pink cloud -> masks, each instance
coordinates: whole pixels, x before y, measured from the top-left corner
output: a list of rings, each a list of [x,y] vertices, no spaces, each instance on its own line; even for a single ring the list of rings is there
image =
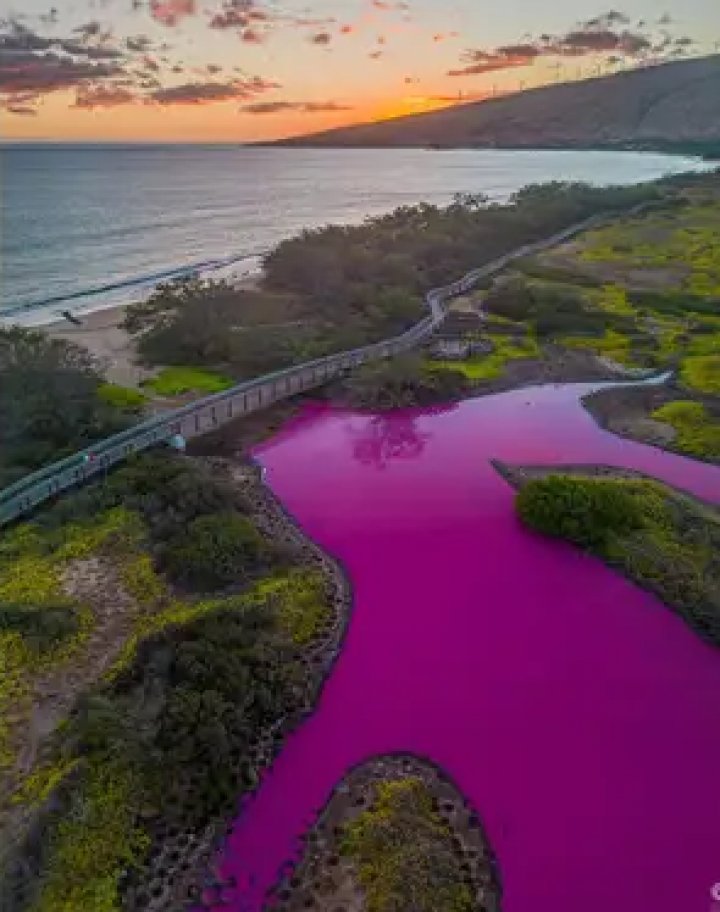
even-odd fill
[[[168,27],[174,27],[185,17],[195,14],[196,10],[196,5],[195,0],[151,0],[150,7],[150,11],[153,18],[157,21]]]

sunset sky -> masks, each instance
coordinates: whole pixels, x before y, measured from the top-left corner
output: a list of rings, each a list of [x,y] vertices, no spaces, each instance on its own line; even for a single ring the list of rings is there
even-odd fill
[[[3,139],[170,141],[245,141],[270,138],[431,109],[445,104],[660,60],[712,53],[720,47],[720,0],[631,0],[617,10],[598,9],[597,0],[509,0],[492,4],[479,0],[68,0],[1,0],[0,95]]]

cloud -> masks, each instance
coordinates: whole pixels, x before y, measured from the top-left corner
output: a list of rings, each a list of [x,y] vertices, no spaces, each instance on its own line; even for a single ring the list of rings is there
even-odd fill
[[[253,44],[259,44],[263,43],[266,37],[266,34],[252,28],[247,28],[241,32],[240,37],[243,42]]]
[[[25,105],[8,103],[5,107],[5,109],[8,113],[20,116],[37,116],[37,109],[29,105]]]
[[[313,44],[321,46],[327,46],[332,41],[332,36],[329,32],[323,31],[312,35],[307,39]]]
[[[304,113],[339,112],[352,110],[352,107],[331,101],[322,102],[274,101],[268,102],[257,102],[242,106],[240,111],[256,115],[273,114],[289,111]]]
[[[586,21],[576,28],[560,36],[544,34],[537,40],[505,45],[491,50],[478,49],[467,51],[463,58],[465,66],[450,70],[448,76],[482,75],[486,73],[530,65],[541,57],[580,57],[588,55],[607,55],[639,58],[651,51],[660,52],[678,47],[672,41],[654,44],[652,38],[643,31],[624,28],[630,21],[626,15],[615,9]]]
[[[651,41],[645,36],[638,33],[625,32],[619,33],[605,29],[584,29],[570,32],[555,43],[554,50],[561,55],[578,56],[595,53],[612,52],[618,52],[633,56],[650,49],[652,45]]]
[[[125,44],[128,50],[132,52],[147,53],[152,47],[152,42],[150,38],[144,35],[139,35],[126,38]]]
[[[52,49],[63,52],[75,57],[85,57],[92,60],[108,60],[121,58],[123,54],[120,50],[108,46],[89,44],[83,38],[79,39],[41,36],[14,19],[4,24],[5,32],[0,35],[0,51],[9,53],[26,51],[31,52],[38,52]],[[104,40],[110,36],[105,32]],[[82,32],[83,27],[77,31]]]
[[[226,0],[221,10],[213,15],[209,23],[211,28],[220,30],[227,29],[245,29],[250,27],[255,23],[269,21],[270,17],[268,13],[256,5],[255,0]]]
[[[619,26],[625,26],[630,24],[631,20],[627,15],[616,10],[611,10],[606,13],[602,14],[591,19],[584,23],[583,29],[593,29],[606,30],[615,28]]]
[[[0,94],[10,94],[24,92],[43,94],[61,90],[75,88],[86,83],[124,75],[124,70],[116,64],[107,62],[76,61],[53,52],[47,52],[40,54],[27,51],[12,51],[2,55],[0,62]]]
[[[188,83],[177,86],[158,88],[149,95],[149,101],[162,105],[196,105],[240,99],[249,99],[260,93],[274,89],[280,88],[279,84],[257,77],[249,79],[222,83],[218,82]]]
[[[175,27],[182,19],[196,13],[196,5],[195,0],[150,0],[150,11],[153,18],[160,23],[168,27]]]
[[[538,56],[538,52],[533,48],[532,53],[511,53],[476,51],[468,52],[465,59],[471,60],[465,67],[448,71],[447,76],[456,77],[470,75],[479,75],[502,70],[531,65]]]
[[[390,0],[371,0],[371,5],[374,9],[382,11],[393,11],[391,10],[405,11],[409,10],[409,4],[400,0],[397,2],[390,2]]]
[[[138,96],[129,89],[119,86],[94,85],[82,87],[78,89],[73,107],[90,110],[95,108],[112,107],[120,105],[134,103],[138,100]]]

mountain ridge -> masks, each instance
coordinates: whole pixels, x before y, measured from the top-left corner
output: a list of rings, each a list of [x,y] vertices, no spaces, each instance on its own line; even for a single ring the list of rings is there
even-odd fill
[[[546,148],[638,148],[695,147],[702,153],[704,145],[716,152],[720,147],[720,54],[700,58],[664,63],[612,75],[536,88],[515,94],[457,105],[431,112],[403,116],[383,121],[359,124],[278,140],[272,145],[314,147]]]

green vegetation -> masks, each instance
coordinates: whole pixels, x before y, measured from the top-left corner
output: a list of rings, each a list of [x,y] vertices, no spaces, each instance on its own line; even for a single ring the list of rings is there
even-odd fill
[[[107,404],[129,412],[137,412],[141,411],[147,401],[147,397],[141,392],[135,388],[123,386],[111,383],[102,383],[98,390],[98,394],[101,400]]]
[[[459,398],[471,388],[462,368],[462,362],[448,364],[446,369],[435,371],[433,362],[425,362],[420,356],[409,354],[364,366],[351,374],[344,382],[342,388],[343,397],[354,407],[389,409],[427,405]]]
[[[712,415],[704,405],[698,402],[681,400],[668,403],[652,413],[652,418],[670,424],[677,432],[675,447],[686,454],[708,460],[720,460],[720,418]]]
[[[143,386],[160,396],[175,396],[190,392],[210,394],[224,391],[234,385],[234,380],[210,371],[195,367],[187,367],[175,366],[165,368],[155,377],[144,382]]]
[[[585,262],[621,263],[625,269],[662,268],[668,270],[669,281],[692,295],[720,298],[720,215],[716,204],[700,201],[673,213],[654,215],[650,221],[644,217],[623,220],[588,234],[581,257]]]
[[[475,384],[481,381],[491,380],[501,376],[511,361],[529,359],[539,356],[540,352],[539,346],[532,335],[523,336],[499,335],[492,336],[493,350],[489,355],[472,357],[464,361],[447,361],[437,360],[429,361],[427,365],[429,370],[445,373],[449,371],[461,372],[470,383]]]
[[[720,514],[654,481],[641,479],[596,478],[573,475],[552,475],[533,479],[523,486],[517,498],[518,513],[526,524],[539,532],[568,540],[587,549],[623,571],[635,582],[656,592],[665,603],[676,610],[696,631],[716,645],[720,645],[720,565],[716,559],[720,549]]]
[[[689,388],[703,393],[720,395],[720,354],[692,357],[685,359],[682,366],[681,379]]]
[[[243,583],[249,574],[256,574],[267,560],[268,548],[250,520],[236,512],[228,511],[198,517],[192,521],[185,531],[179,533],[169,541],[162,553],[162,564],[170,578],[199,590],[214,590],[233,583]]]
[[[309,231],[282,243],[265,258],[263,287],[255,291],[239,290],[224,282],[205,282],[195,279],[172,282],[159,287],[149,300],[128,309],[125,327],[137,338],[140,354],[148,364],[181,364],[209,368],[238,380],[340,350],[352,348],[399,333],[417,321],[424,312],[423,297],[427,289],[452,281],[463,273],[528,242],[543,238],[601,210],[624,210],[644,201],[661,199],[666,191],[658,186],[599,189],[580,184],[557,183],[524,188],[507,204],[494,204],[482,197],[460,196],[446,208],[424,204],[400,209],[353,227],[330,227]]]
[[[361,883],[365,891],[368,912],[403,912],[408,909],[424,912],[471,912],[475,908],[473,896],[464,879],[461,859],[453,845],[452,832],[434,808],[432,796],[420,778],[385,781],[377,785],[373,805],[345,828],[342,851],[356,863]]]
[[[63,593],[63,574],[74,560],[100,556],[116,568],[118,581],[135,600],[124,641],[116,644],[114,662],[46,746],[39,764],[14,786],[13,804],[37,806],[53,794],[54,812],[41,824],[40,875],[27,884],[31,912],[69,912],[81,908],[117,912],[123,907],[122,886],[128,875],[143,883],[153,848],[168,825],[198,831],[228,815],[241,794],[254,786],[267,754],[257,750],[267,732],[302,709],[319,685],[304,665],[305,650],[327,633],[334,616],[324,576],[316,570],[288,563],[288,558],[260,537],[248,514],[248,506],[229,483],[189,460],[170,455],[136,458],[98,484],[85,488],[11,531],[0,541],[0,661],[3,665],[2,709],[5,772],[13,768],[15,735],[29,707],[34,676],[54,666],[83,666],[85,641],[94,624],[94,606],[75,606]],[[201,597],[174,589],[174,579],[205,591]]]
[[[126,426],[135,410],[117,402],[111,402],[104,396],[102,379],[92,358],[84,349],[33,330],[12,327],[0,329],[0,426],[2,430],[2,447],[0,451],[0,488],[50,461],[75,451]]]

